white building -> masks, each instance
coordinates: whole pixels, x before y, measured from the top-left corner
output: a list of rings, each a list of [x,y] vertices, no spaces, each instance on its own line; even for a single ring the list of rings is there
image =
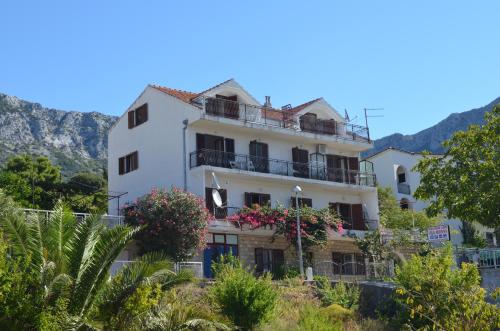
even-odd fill
[[[383,187],[390,187],[394,193],[402,208],[409,208],[419,212],[428,206],[428,202],[415,199],[413,195],[420,183],[420,173],[411,170],[424,156],[420,153],[410,152],[390,147],[367,158],[367,160],[373,163],[374,170],[376,174],[378,184]],[[456,219],[444,220],[443,223],[450,226],[451,238],[453,245],[458,246],[462,245],[463,241],[463,237],[460,229],[462,225],[461,221]],[[496,239],[493,229],[486,228],[480,225],[475,226],[484,237],[490,245],[496,245]]]
[[[277,109],[272,107],[269,96],[263,105],[232,79],[199,93],[193,93],[149,84],[109,131],[108,170],[110,191],[126,193],[120,203],[131,201],[151,191],[153,187],[161,188],[180,187],[205,198],[207,205],[219,220],[210,225],[208,238],[209,248],[199,259],[205,263],[205,272],[209,274],[212,252],[231,249],[248,263],[257,263],[257,269],[271,269],[278,263],[292,264],[297,259],[294,250],[283,240],[270,241],[270,230],[240,230],[222,219],[244,205],[269,202],[274,206],[279,202],[287,206],[291,204],[292,188],[299,184],[303,190],[302,203],[310,205],[314,208],[333,207],[343,216],[347,230],[343,235],[331,233],[331,242],[326,249],[310,253],[312,263],[328,261],[363,263],[352,237],[355,233],[361,237],[366,229],[378,227],[378,206],[374,174],[360,170],[359,153],[372,147],[367,128],[346,123],[337,111],[322,98],[316,99],[295,107],[288,105]],[[212,171],[217,175],[222,187],[221,194],[226,208],[214,208],[212,196]],[[351,267],[342,273],[362,274],[364,266]],[[119,207],[115,199],[109,206],[109,213],[116,213]]]

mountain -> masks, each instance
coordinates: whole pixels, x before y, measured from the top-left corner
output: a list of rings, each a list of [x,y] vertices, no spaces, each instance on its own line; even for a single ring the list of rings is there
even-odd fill
[[[117,117],[105,115],[97,112],[84,112],[68,111],[46,108],[37,103],[33,103],[0,93],[0,165],[11,155],[25,153],[48,156],[57,165],[61,167],[64,176],[69,176],[80,171],[99,172],[106,166],[107,148],[107,132],[116,121]]]
[[[500,97],[483,107],[459,113],[453,113],[443,120],[431,127],[412,135],[404,135],[397,133],[378,139],[374,141],[374,148],[364,153],[363,157],[367,157],[387,148],[392,147],[401,149],[412,152],[417,152],[428,151],[435,154],[439,154],[444,152],[442,145],[443,141],[448,139],[452,136],[454,132],[467,129],[470,124],[484,124],[484,116],[485,112],[491,111],[495,105],[500,103]]]

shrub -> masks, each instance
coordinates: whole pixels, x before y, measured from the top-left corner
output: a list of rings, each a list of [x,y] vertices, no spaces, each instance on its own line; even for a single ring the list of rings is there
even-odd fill
[[[298,324],[296,330],[303,330],[326,331],[339,331],[343,330],[342,321],[334,319],[322,310],[318,309],[317,307],[305,306],[300,315],[300,319]]]
[[[472,264],[463,263],[461,269],[451,268],[454,265],[451,246],[449,245],[441,249],[432,251],[425,256],[414,256],[400,268],[396,268],[396,283],[399,287],[396,291],[396,299],[400,305],[407,308],[401,319],[413,328],[455,330],[492,330],[500,328],[500,308],[485,302],[485,290],[480,287],[480,277],[477,267]]]
[[[43,300],[43,292],[39,284],[39,280],[36,274],[30,270],[30,262],[29,258],[13,257],[8,252],[11,248],[8,243],[3,238],[3,234],[0,230],[0,330],[10,330],[33,329],[37,326]],[[1,209],[0,214],[5,211]],[[0,189],[0,198],[2,197]]]
[[[110,330],[125,330],[136,320],[138,316],[143,315],[151,310],[159,304],[162,294],[161,286],[158,284],[153,285],[142,285],[135,289],[135,291],[126,299],[116,315],[111,317],[107,323],[107,328]]]
[[[212,218],[209,212],[205,207],[202,199],[193,194],[174,188],[169,191],[153,189],[151,193],[147,194],[140,198],[136,202],[125,207],[125,222],[133,226],[141,226],[145,228],[136,235],[137,243],[142,254],[153,251],[163,251],[175,261],[184,260],[191,256],[194,251],[203,247],[208,221]]]
[[[245,330],[250,330],[255,326],[270,319],[274,312],[278,296],[278,293],[273,289],[270,275],[266,274],[257,280],[251,273],[240,266],[233,266],[229,264],[225,264],[216,275],[215,283],[210,290],[210,294],[212,299],[220,308],[222,312],[236,325]]]
[[[356,309],[358,305],[359,299],[360,291],[358,287],[354,285],[348,285],[344,282],[339,282],[334,286],[332,286],[330,280],[326,277],[318,276],[320,277],[315,277],[316,285],[316,292],[325,306],[329,306],[333,304],[337,304],[344,308],[349,309]]]
[[[241,261],[231,253],[230,251],[228,255],[222,255],[218,257],[216,261],[215,260],[211,267],[214,277],[215,277],[222,272],[227,269],[242,268]]]

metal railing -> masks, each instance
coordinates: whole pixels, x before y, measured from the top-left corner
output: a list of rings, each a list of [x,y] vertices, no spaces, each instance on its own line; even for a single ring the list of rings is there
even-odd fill
[[[485,249],[465,248],[458,249],[455,253],[456,260],[459,267],[463,262],[468,263],[475,263],[479,268],[484,269],[492,268],[495,269],[500,268],[500,249]]]
[[[366,142],[370,142],[369,131],[367,127],[339,121],[320,119],[310,120],[303,115],[300,119],[293,113],[288,110],[281,110],[265,107],[256,106],[229,100],[219,98],[207,97],[202,97],[198,100],[207,115],[222,117],[241,121],[247,123],[253,123],[268,126],[284,128],[296,131],[302,131],[325,135],[335,135],[342,139],[351,140],[357,140]]]
[[[278,175],[314,179],[355,185],[372,186],[376,186],[376,177],[374,173],[369,173],[352,170],[332,168],[328,168],[325,163],[309,162],[311,163],[300,163],[261,157],[207,149],[201,149],[190,154],[190,168],[206,165],[254,172],[267,173]]]
[[[397,186],[398,193],[400,193],[410,195],[411,193],[410,185],[405,183],[398,183]]]
[[[328,261],[319,261],[314,264],[313,269],[314,275],[325,276],[332,280],[340,280],[355,281],[373,279],[384,279],[394,277],[394,268],[389,261],[361,263],[362,262],[352,262],[338,263],[326,260]]]
[[[123,216],[109,215],[101,215],[101,219],[104,224],[109,227],[113,227],[119,225],[123,225]],[[36,215],[36,216],[47,220],[54,211],[50,210],[31,209],[27,208],[20,209],[27,215],[25,216],[32,215]],[[90,216],[92,214],[84,213],[72,213],[75,218],[78,221]]]
[[[177,274],[178,273],[182,270],[190,270],[196,278],[203,278],[203,262],[177,262],[174,266],[174,270]]]

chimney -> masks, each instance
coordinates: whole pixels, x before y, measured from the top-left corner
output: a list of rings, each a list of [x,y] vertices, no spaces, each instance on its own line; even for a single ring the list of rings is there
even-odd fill
[[[269,108],[271,108],[272,107],[270,99],[271,97],[269,96],[265,96],[265,100],[264,107]]]

